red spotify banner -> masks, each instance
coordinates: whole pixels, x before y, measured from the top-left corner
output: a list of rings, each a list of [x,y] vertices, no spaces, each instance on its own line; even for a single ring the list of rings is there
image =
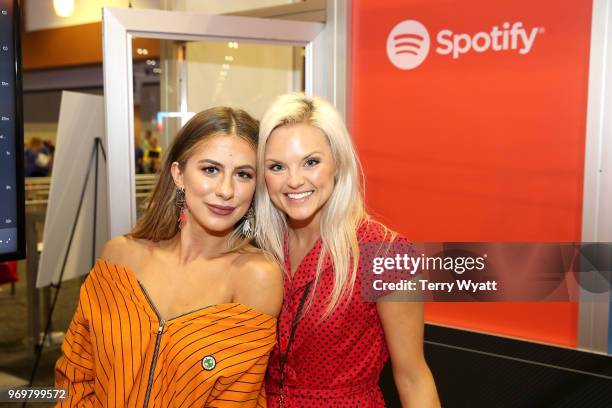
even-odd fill
[[[502,0],[493,2],[486,0],[439,1],[435,0],[354,0],[352,4],[351,92],[349,121],[366,175],[367,208],[378,218],[417,242],[448,241],[533,242],[580,241],[591,9],[591,1],[568,0],[560,7],[557,1]],[[568,346],[576,346],[577,303],[428,303],[426,310],[427,321]]]

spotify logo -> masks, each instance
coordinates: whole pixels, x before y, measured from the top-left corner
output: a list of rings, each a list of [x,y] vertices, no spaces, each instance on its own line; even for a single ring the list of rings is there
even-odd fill
[[[398,68],[404,70],[408,70],[416,68],[424,61],[428,54],[430,46],[430,41],[429,34],[425,26],[415,20],[405,20],[396,25],[391,31],[387,39],[387,55],[392,64]]]
[[[513,23],[504,22],[500,25],[496,25],[486,30],[473,33],[457,33],[449,29],[441,29],[435,36],[433,53],[442,56],[450,56],[453,60],[457,60],[468,54],[495,52],[517,53],[521,55],[527,55],[532,51],[537,38],[546,32],[544,27],[526,27],[520,20]],[[424,25],[415,20],[404,20],[395,26],[388,35],[387,42],[387,54],[390,61],[394,66],[402,70],[411,70],[422,64],[430,50],[430,36]]]

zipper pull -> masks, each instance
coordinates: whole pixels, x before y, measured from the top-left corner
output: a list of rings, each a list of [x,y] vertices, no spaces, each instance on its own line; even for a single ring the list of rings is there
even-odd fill
[[[158,335],[162,334],[164,325],[165,322],[162,319],[159,324],[158,331]]]

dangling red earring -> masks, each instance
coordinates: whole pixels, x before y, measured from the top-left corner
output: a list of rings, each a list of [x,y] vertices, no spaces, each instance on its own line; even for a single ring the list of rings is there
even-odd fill
[[[180,213],[179,217],[178,224],[179,229],[181,229],[185,226],[187,217],[186,216],[186,212],[184,208],[183,208]]]

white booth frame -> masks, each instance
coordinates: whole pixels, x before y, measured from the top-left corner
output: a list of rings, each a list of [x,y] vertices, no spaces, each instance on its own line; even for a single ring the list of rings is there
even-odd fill
[[[236,40],[272,44],[305,46],[306,59],[305,78],[306,93],[320,95],[331,100],[342,114],[346,113],[346,57],[348,0],[330,0],[327,7],[328,24],[233,16],[209,15],[194,13],[157,10],[105,8],[103,12],[103,70],[104,78],[106,141],[107,151],[109,215],[109,233],[111,237],[127,233],[136,223],[136,213],[134,146],[134,131],[132,49],[132,38],[137,37],[170,40]]]
[[[582,219],[582,242],[612,242],[612,0],[593,0],[592,15],[587,114]],[[610,291],[598,294],[593,294],[582,290],[579,305],[578,332],[578,348],[601,353],[608,353],[610,330],[609,326],[611,305]]]
[[[103,12],[103,60],[105,99],[107,162],[108,169],[109,227],[110,237],[127,233],[136,222],[133,131],[132,37],[183,40],[240,40],[274,44],[306,46],[306,93],[320,95],[332,101],[343,116],[348,116],[349,82],[348,74],[350,23],[350,0],[327,0],[327,24],[230,16],[215,16],[193,13],[153,10],[105,8]],[[582,232],[582,242],[612,242],[612,114],[612,33],[612,0],[593,0],[584,178]],[[610,310],[610,294],[606,293],[594,298],[590,293],[580,299],[578,322],[578,348],[601,353],[608,353]]]

